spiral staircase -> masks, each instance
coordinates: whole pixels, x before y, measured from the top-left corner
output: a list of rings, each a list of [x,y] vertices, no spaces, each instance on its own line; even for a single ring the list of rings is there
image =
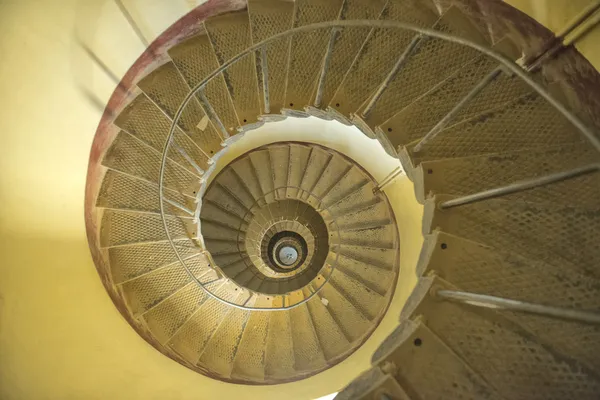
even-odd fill
[[[115,135],[100,138],[98,173],[90,175],[96,190],[88,228],[91,248],[101,277],[119,310],[144,339],[170,358],[202,374],[232,383],[271,384],[299,380],[332,367],[357,350],[378,326],[392,300],[399,273],[400,237],[389,199],[371,175],[349,157],[316,143],[283,141],[253,149],[224,166],[218,162],[236,140],[265,124],[286,119],[316,117],[358,127],[366,136],[378,141],[388,154],[400,160],[424,209],[422,229],[425,240],[416,270],[420,280],[405,305],[398,326],[373,355],[373,367],[337,395],[342,399],[431,399],[435,398],[512,399],[596,399],[600,394],[600,292],[599,139],[586,115],[567,110],[570,93],[538,69],[528,68],[526,49],[511,30],[487,24],[457,2],[441,7],[435,2],[404,0],[249,0],[247,7],[206,18],[194,35],[169,47],[168,56],[142,78],[112,122]]]

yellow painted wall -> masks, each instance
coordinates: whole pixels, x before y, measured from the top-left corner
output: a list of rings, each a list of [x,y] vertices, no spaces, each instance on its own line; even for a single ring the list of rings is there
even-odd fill
[[[8,400],[23,399],[165,399],[274,398],[309,399],[339,388],[345,381],[364,368],[376,344],[395,326],[401,302],[396,301],[373,338],[353,356],[339,366],[308,380],[279,387],[241,387],[207,379],[166,358],[137,336],[119,314],[104,291],[90,257],[84,229],[83,199],[88,156],[94,133],[101,114],[94,102],[105,104],[115,85],[76,46],[76,37],[95,49],[117,75],[122,75],[143,49],[111,0],[0,0],[0,228],[0,398]],[[412,266],[420,248],[421,237],[416,232],[420,222],[420,207],[413,201],[411,184],[401,177],[389,198],[397,205],[397,212],[405,231],[401,232],[403,265]],[[150,40],[196,3],[190,0],[129,0],[133,15],[144,21],[143,30]],[[560,15],[586,1],[541,0],[509,1],[544,21],[560,25],[561,21],[546,16]],[[403,295],[415,281],[408,266],[399,284]]]

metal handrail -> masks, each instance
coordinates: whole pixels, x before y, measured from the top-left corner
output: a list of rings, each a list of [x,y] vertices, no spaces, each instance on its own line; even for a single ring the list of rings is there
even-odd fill
[[[309,299],[288,307],[268,308],[258,308],[242,306],[222,299],[212,293],[202,285],[185,264],[175,245],[169,232],[164,210],[164,176],[168,152],[179,120],[185,108],[191,99],[199,93],[207,84],[230,66],[257,50],[261,50],[274,41],[286,38],[298,33],[307,32],[321,29],[363,27],[375,29],[401,29],[411,31],[427,38],[436,38],[469,47],[496,60],[511,73],[521,79],[565,117],[570,123],[574,125],[591,145],[600,153],[600,137],[578,117],[572,113],[558,101],[542,86],[530,77],[528,72],[503,55],[491,49],[470,40],[432,29],[419,27],[411,24],[396,21],[376,20],[339,20],[313,24],[291,29],[272,36],[248,48],[221,65],[190,90],[182,102],[174,116],[163,150],[158,183],[161,220],[169,243],[175,253],[178,260],[182,265],[191,279],[195,281],[205,291],[207,295],[221,302],[240,309],[260,311],[268,311],[287,310],[299,306]]]

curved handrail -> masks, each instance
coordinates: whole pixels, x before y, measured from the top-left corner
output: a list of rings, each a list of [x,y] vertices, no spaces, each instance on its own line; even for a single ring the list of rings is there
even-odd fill
[[[338,21],[330,21],[308,25],[291,29],[272,36],[248,48],[224,63],[191,89],[182,102],[175,114],[164,146],[159,174],[159,198],[161,219],[169,243],[175,253],[178,260],[185,269],[191,280],[195,281],[204,291],[207,295],[230,306],[241,309],[255,311],[275,311],[288,310],[300,306],[312,298],[317,292],[300,302],[293,305],[274,308],[258,308],[241,305],[219,298],[203,286],[186,265],[176,247],[169,232],[164,211],[164,204],[163,183],[168,153],[178,122],[186,106],[195,95],[213,79],[230,66],[252,53],[277,40],[286,38],[298,33],[330,28],[363,27],[377,29],[401,29],[411,31],[424,36],[444,40],[472,48],[496,60],[508,70],[526,83],[536,92],[562,114],[567,120],[573,124],[596,150],[600,153],[600,137],[578,117],[572,113],[549,93],[546,89],[530,77],[528,72],[503,55],[491,49],[470,40],[432,29],[419,27],[411,24],[396,21],[376,20],[340,20]]]

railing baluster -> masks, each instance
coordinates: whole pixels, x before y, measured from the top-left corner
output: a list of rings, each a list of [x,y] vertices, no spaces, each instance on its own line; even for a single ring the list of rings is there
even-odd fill
[[[455,199],[449,200],[440,204],[440,208],[445,209],[469,204],[528,190],[558,182],[578,177],[584,175],[600,171],[600,164],[592,164],[586,166],[541,177],[522,181],[496,188],[487,190]]]
[[[413,149],[414,152],[419,152],[426,143],[437,136],[437,135],[467,104],[502,73],[502,67],[498,67],[487,75],[451,110],[429,131]]]
[[[179,210],[183,211],[189,215],[194,216],[194,211],[190,210],[184,206],[174,201],[164,198],[165,202],[166,202],[174,207],[179,209]]]
[[[339,28],[333,28],[330,37],[328,45],[327,52],[325,56],[321,73],[319,79],[317,92],[314,104],[317,108],[321,106],[323,94],[324,87],[331,58],[335,41],[340,31]]]
[[[595,324],[600,324],[600,313],[591,312],[559,307],[549,306],[492,296],[460,291],[448,290],[437,290],[434,296],[444,299],[474,306],[535,314],[556,318]]]
[[[420,44],[427,36],[418,33],[411,41],[383,82],[379,87],[377,91],[363,111],[362,116],[367,117],[373,109],[380,98],[391,82],[410,57],[413,52],[417,49]]]
[[[266,46],[263,46],[260,50],[261,58],[261,62],[262,82],[263,86],[264,106],[264,110],[266,114],[270,114],[270,102],[269,87],[268,80],[269,82],[268,63],[267,54],[266,50]]]
[[[172,145],[176,150],[176,151],[180,153],[184,158],[201,176],[204,175],[205,171],[190,157],[184,149],[175,143],[172,143]]]
[[[119,9],[124,16],[135,33],[139,39],[146,48],[149,46],[149,42],[145,37],[141,30],[129,12],[121,0],[114,0]]]
[[[221,133],[223,140],[229,138],[229,134],[227,130],[213,108],[205,94],[203,88],[202,88],[197,92],[205,112],[208,116],[211,121],[217,126],[217,128]]]

